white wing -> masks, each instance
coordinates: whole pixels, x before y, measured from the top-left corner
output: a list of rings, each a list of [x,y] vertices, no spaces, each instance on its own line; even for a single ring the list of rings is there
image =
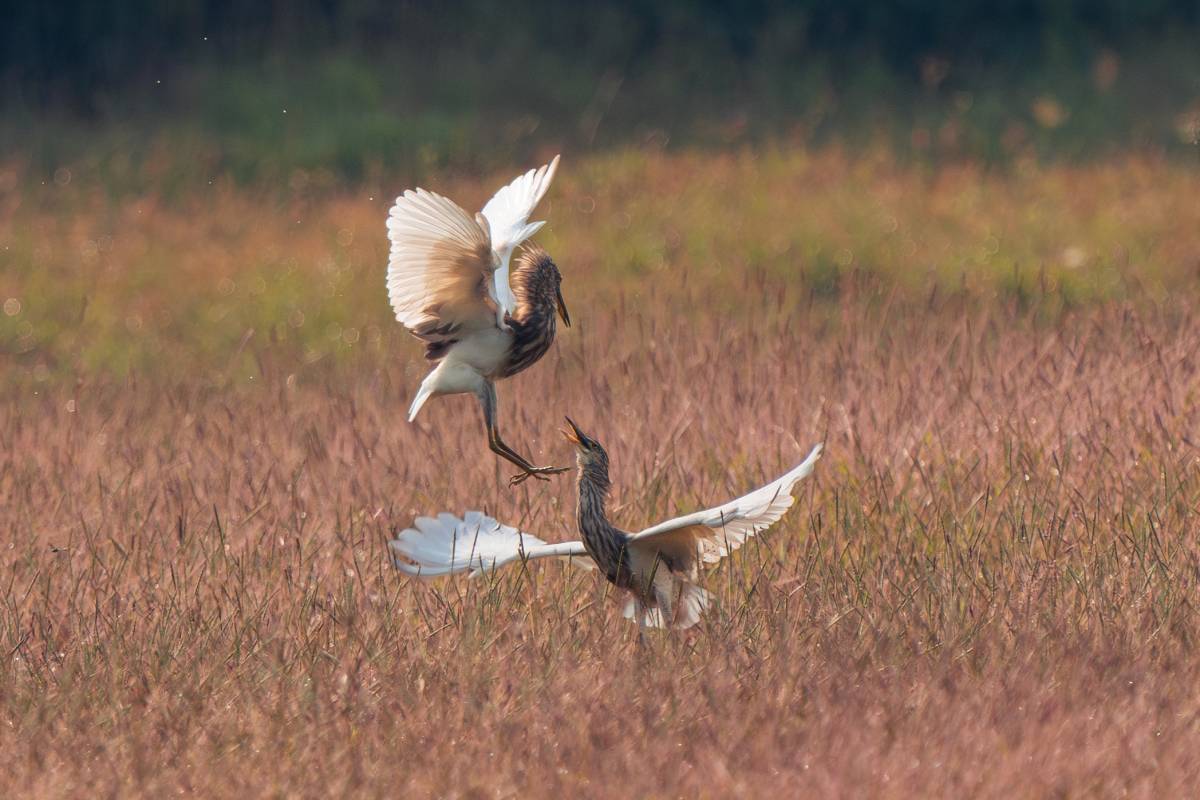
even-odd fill
[[[415,527],[404,530],[388,544],[393,553],[393,562],[400,571],[413,576],[436,577],[471,570],[472,578],[486,571],[493,571],[513,561],[549,557],[566,557],[573,565],[590,568],[594,565],[580,541],[549,544],[530,534],[521,532],[477,511],[468,511],[461,519],[449,513],[439,514],[437,518],[421,517],[414,521]]]
[[[631,536],[631,546],[641,545],[658,552],[675,562],[674,569],[680,572],[696,572],[696,558],[705,563],[714,563],[738,548],[750,537],[774,524],[794,504],[793,489],[796,484],[811,473],[822,451],[822,445],[817,444],[802,463],[775,481],[724,505],[669,520],[646,529]]]
[[[453,201],[422,189],[404,191],[390,210],[387,226],[391,246],[387,277],[389,298],[397,319],[416,335],[428,341],[436,341],[459,329],[494,325],[494,307],[488,299],[495,262],[486,221],[481,216],[474,219]]]
[[[509,285],[509,263],[514,249],[535,234],[545,223],[541,221],[529,223],[528,218],[547,191],[555,175],[560,156],[556,156],[550,163],[537,169],[531,169],[498,191],[484,207],[481,213],[488,221],[491,232],[491,245],[497,256],[498,264],[495,275],[495,295],[501,308],[497,321],[502,323],[504,312],[512,313],[515,309],[515,301]]]

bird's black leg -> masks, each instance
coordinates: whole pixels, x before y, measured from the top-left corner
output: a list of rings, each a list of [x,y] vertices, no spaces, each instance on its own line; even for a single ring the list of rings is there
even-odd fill
[[[518,485],[532,476],[542,480],[548,480],[547,475],[556,474],[567,471],[568,467],[537,467],[517,453],[502,440],[495,422],[497,400],[494,385],[490,381],[485,384],[485,390],[479,397],[483,410],[490,450],[519,467],[522,471],[510,479],[510,485]]]

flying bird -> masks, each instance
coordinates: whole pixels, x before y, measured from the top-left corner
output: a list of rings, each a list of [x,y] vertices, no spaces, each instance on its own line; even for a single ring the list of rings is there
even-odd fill
[[[810,474],[823,449],[819,443],[802,463],[773,482],[725,504],[657,524],[632,534],[613,526],[605,511],[610,488],[608,455],[599,442],[583,433],[569,418],[564,434],[577,448],[578,482],[577,522],[583,540],[550,544],[474,510],[460,518],[446,512],[435,518],[421,517],[389,543],[397,569],[409,575],[435,577],[471,570],[473,576],[495,570],[510,563],[548,557],[564,558],[580,566],[597,567],[611,583],[629,592],[623,615],[645,628],[687,628],[696,624],[711,601],[711,594],[698,584],[702,567],[716,563],[741,546],[748,538],[772,526],[793,505],[795,484]]]
[[[387,224],[390,246],[387,282],[388,295],[397,320],[425,344],[425,359],[437,363],[419,387],[408,413],[411,423],[431,396],[466,393],[475,395],[481,404],[490,450],[522,469],[510,483],[567,471],[567,467],[536,466],[505,444],[498,431],[496,381],[515,375],[538,361],[548,349],[556,333],[556,311],[568,328],[571,322],[561,292],[561,274],[546,250],[529,243],[514,255],[545,223],[527,221],[553,180],[560,159],[557,155],[549,164],[526,172],[496,193],[479,214],[472,215],[447,198],[420,188],[403,192],[390,210]]]

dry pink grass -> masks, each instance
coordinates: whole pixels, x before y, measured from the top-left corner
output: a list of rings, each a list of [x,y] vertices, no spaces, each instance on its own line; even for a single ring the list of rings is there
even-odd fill
[[[818,439],[828,452],[786,520],[709,577],[721,605],[696,632],[659,638],[642,652],[603,582],[551,563],[481,581],[404,581],[386,564],[388,531],[420,513],[481,507],[552,540],[573,536],[571,480],[505,489],[506,468],[487,453],[471,399],[437,400],[414,427],[401,414],[419,378],[415,343],[308,370],[300,381],[269,346],[258,352],[265,378],[227,390],[93,379],[74,388],[9,395],[0,407],[0,505],[6,545],[0,594],[0,770],[8,796],[152,795],[421,796],[942,796],[1086,795],[1181,796],[1200,778],[1200,669],[1195,658],[1200,489],[1195,436],[1200,424],[1197,320],[1186,310],[1099,306],[1054,321],[958,297],[921,304],[848,291],[834,308],[730,322],[708,314],[677,320],[643,295],[618,308],[572,305],[578,321],[539,367],[502,387],[503,430],[514,445],[556,462],[569,457],[554,428],[566,412],[600,437],[613,456],[620,521],[629,526],[729,496],[789,467]]]

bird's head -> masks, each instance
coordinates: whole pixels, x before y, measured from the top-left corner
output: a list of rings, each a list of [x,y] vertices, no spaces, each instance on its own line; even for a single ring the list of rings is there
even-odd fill
[[[561,429],[563,435],[577,447],[577,463],[582,469],[593,468],[600,468],[607,476],[608,464],[608,457],[606,452],[599,442],[583,433],[581,429],[569,417],[565,417],[568,427]]]
[[[566,327],[570,327],[570,319],[561,290],[562,276],[557,266],[546,251],[538,245],[530,243],[526,245],[518,258],[516,266],[510,279],[515,291],[528,298],[532,296],[544,303],[553,303],[559,316]]]

